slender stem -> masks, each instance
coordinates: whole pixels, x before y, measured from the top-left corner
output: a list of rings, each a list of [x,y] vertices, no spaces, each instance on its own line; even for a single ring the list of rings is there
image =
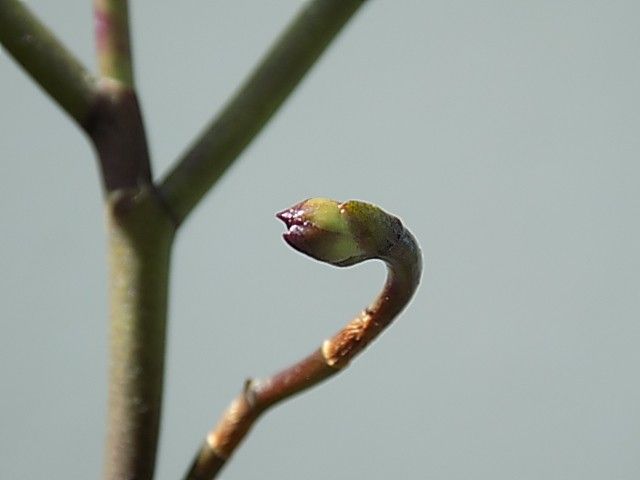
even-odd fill
[[[421,272],[421,257],[417,243],[409,231],[405,229],[396,244],[383,255],[377,257],[385,261],[388,268],[388,276],[383,290],[370,306],[363,311],[333,337],[325,341],[320,348],[307,357],[267,379],[248,381],[242,393],[235,398],[223,415],[218,424],[209,434],[197,454],[185,479],[190,480],[208,480],[214,478],[241,442],[259,416],[270,407],[300,392],[317,384],[348,366],[349,362],[364,349],[386,328],[408,303],[417,287]]]
[[[151,189],[144,187],[140,189],[120,190],[109,195],[107,201],[107,219],[109,238],[110,289],[110,314],[111,318],[108,435],[106,451],[106,480],[133,479],[150,480],[153,476],[157,444],[162,395],[169,263],[174,227]]]
[[[129,27],[128,5],[127,0],[94,0],[95,33],[100,72],[104,76],[117,80],[125,86],[132,87],[134,83]]]
[[[205,130],[167,176],[161,186],[163,195],[179,222],[184,219],[274,114],[333,39],[365,0],[315,0],[306,5],[270,50],[266,56],[219,115]]]
[[[35,16],[20,0],[0,0],[0,42],[14,58],[28,73],[77,123],[83,126],[90,112],[96,92],[96,80],[84,67]]]

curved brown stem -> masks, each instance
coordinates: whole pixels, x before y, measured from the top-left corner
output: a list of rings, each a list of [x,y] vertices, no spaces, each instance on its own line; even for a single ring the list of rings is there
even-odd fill
[[[317,384],[348,366],[351,360],[371,343],[393,320],[409,302],[418,285],[421,272],[421,257],[419,248],[412,234],[402,227],[400,235],[390,248],[369,257],[382,259],[388,266],[388,276],[384,288],[371,305],[360,313],[348,324],[309,356],[268,378],[260,380],[248,380],[242,392],[236,397],[222,416],[218,424],[208,435],[185,477],[186,480],[208,480],[214,478],[230,457],[261,414],[281,401]],[[280,217],[288,218],[284,212]]]

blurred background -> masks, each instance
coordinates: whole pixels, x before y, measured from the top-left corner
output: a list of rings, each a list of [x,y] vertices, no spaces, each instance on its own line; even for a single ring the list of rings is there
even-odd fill
[[[384,266],[375,262],[343,270],[313,262],[285,246],[275,212],[309,196],[368,200],[400,216],[420,240],[425,260],[424,279],[415,299],[398,321],[343,374],[270,412],[259,423],[220,477],[224,479],[424,478],[431,479],[640,479],[640,277],[640,162],[640,55],[639,3],[631,1],[376,1],[365,5],[278,114],[187,221],[179,235],[173,260],[165,399],[157,479],[180,479],[204,436],[248,376],[265,376],[309,353],[370,301],[384,283]],[[102,472],[106,403],[107,343],[105,243],[100,181],[91,147],[74,125],[2,51],[0,55],[0,145],[2,242],[0,288],[0,478],[99,478]],[[150,140],[156,178],[161,176],[225,101],[301,5],[298,1],[221,1],[151,2],[131,2],[136,76]],[[95,70],[91,1],[26,2],[91,69]]]

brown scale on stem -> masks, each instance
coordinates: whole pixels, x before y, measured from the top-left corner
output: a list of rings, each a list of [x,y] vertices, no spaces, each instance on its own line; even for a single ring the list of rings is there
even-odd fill
[[[351,358],[359,351],[366,346],[367,333],[371,331],[375,326],[372,315],[365,310],[332,338],[324,342],[322,346],[322,352],[327,364],[335,368],[342,368],[346,366]]]

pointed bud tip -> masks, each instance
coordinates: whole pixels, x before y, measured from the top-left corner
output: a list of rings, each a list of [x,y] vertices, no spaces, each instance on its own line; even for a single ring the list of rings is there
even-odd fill
[[[276,217],[283,221],[287,227],[287,231],[282,235],[285,242],[295,249],[318,260],[338,266],[346,266],[363,257],[363,253],[356,240],[348,219],[348,213],[341,208],[342,204],[336,201],[324,198],[311,198],[298,203],[290,208],[277,213]]]
[[[288,226],[290,226],[290,223],[293,217],[292,209],[287,209],[282,211],[275,214],[276,218],[277,218],[282,221]]]

